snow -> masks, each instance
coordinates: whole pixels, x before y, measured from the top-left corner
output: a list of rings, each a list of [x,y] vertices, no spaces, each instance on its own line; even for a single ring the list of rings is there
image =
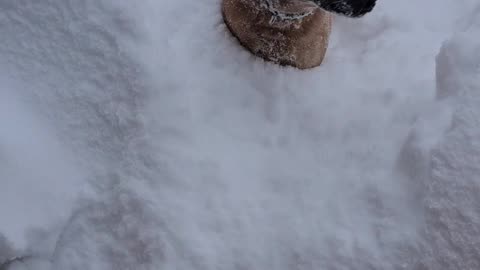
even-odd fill
[[[33,112],[34,104],[30,104],[25,98],[21,98],[21,93],[24,89],[18,84],[10,83],[4,78],[0,95],[0,121],[2,125],[0,132],[0,162],[1,195],[0,212],[2,216],[0,226],[1,232],[7,234],[11,241],[25,245],[24,233],[30,225],[44,226],[56,219],[66,219],[71,211],[64,208],[68,205],[72,207],[74,203],[74,195],[82,193],[81,173],[68,161],[69,155],[56,140],[47,123]]]
[[[480,37],[480,4],[475,0],[426,0],[413,5],[407,1],[382,0],[371,14],[357,20],[335,17],[329,51],[321,67],[307,71],[276,66],[256,58],[240,47],[221,21],[219,0],[154,1],[74,0],[8,0],[0,2],[0,185],[0,262],[13,256],[33,255],[31,259],[11,264],[11,269],[299,269],[480,269],[480,199],[480,121]]]
[[[428,174],[423,183],[424,203],[426,226],[424,233],[429,245],[425,246],[427,256],[423,258],[421,263],[429,266],[433,269],[480,269],[480,237],[480,210],[480,199],[478,195],[480,188],[480,147],[479,143],[480,135],[480,97],[479,93],[480,71],[480,42],[478,38],[480,33],[480,17],[472,18],[472,25],[465,31],[456,35],[444,44],[437,58],[437,96],[452,104],[453,110],[451,121],[440,142],[432,148],[426,158]]]

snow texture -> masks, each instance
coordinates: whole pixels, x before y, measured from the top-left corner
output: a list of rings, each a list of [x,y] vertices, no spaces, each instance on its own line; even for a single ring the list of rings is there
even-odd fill
[[[29,256],[10,265],[10,269],[61,270],[188,269],[377,270],[475,270],[480,269],[480,85],[480,5],[477,0],[424,0],[412,5],[409,1],[381,0],[373,12],[359,20],[336,17],[328,54],[321,67],[307,71],[277,66],[252,56],[239,45],[222,23],[219,0],[147,0],[140,2],[117,0],[2,0],[0,4],[0,235],[0,261],[17,256]]]
[[[427,241],[422,250],[426,255],[419,263],[421,269],[480,269],[480,199],[478,195],[480,191],[480,56],[480,16],[472,19],[471,26],[465,31],[456,35],[444,44],[437,58],[437,96],[446,102],[451,103],[453,108],[451,120],[437,144],[433,145],[421,162],[426,165],[426,170],[418,175],[425,174],[420,188],[423,197],[423,215],[425,219],[425,225],[422,234]],[[432,136],[424,133],[418,140],[429,140]]]

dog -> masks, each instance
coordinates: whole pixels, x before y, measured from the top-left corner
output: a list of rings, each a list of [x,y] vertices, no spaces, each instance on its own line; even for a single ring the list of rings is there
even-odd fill
[[[355,18],[361,17],[372,10],[375,5],[375,0],[223,0],[222,7],[223,18],[228,28],[241,44],[255,55],[272,62],[282,65],[294,66],[300,69],[306,69],[316,67],[322,63],[328,46],[328,42],[332,24],[332,13]]]

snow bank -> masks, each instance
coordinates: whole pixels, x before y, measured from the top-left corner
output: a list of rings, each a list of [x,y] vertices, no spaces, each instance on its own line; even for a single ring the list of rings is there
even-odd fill
[[[427,0],[414,9],[406,1],[383,0],[372,14],[358,21],[336,18],[329,53],[321,68],[303,72],[266,63],[250,55],[231,37],[221,21],[218,1],[145,1],[140,4],[129,1],[97,0],[13,0],[0,3],[0,63],[9,79],[26,87],[17,88],[28,111],[28,117],[14,107],[1,117],[19,117],[18,125],[0,126],[0,133],[23,134],[21,127],[33,122],[47,142],[18,138],[18,145],[0,159],[20,158],[27,166],[44,169],[50,173],[29,175],[23,183],[32,187],[26,192],[21,181],[11,181],[21,194],[12,205],[42,205],[29,194],[46,189],[43,198],[64,198],[54,202],[58,208],[40,208],[28,221],[12,216],[8,223],[0,220],[0,229],[15,246],[36,257],[14,267],[56,269],[251,269],[456,269],[463,260],[467,268],[475,265],[474,251],[478,244],[445,237],[449,232],[475,233],[479,223],[475,208],[474,187],[464,201],[454,193],[443,201],[436,197],[449,192],[448,166],[438,163],[437,155],[460,157],[472,174],[450,172],[460,182],[474,184],[476,150],[462,148],[460,134],[468,134],[451,128],[450,120],[474,137],[476,118],[453,110],[450,100],[461,100],[454,83],[473,81],[475,62],[457,65],[458,57],[469,54],[471,40],[456,39],[442,51],[453,56],[451,65],[438,60],[438,71],[468,69],[465,79],[454,77],[438,84],[438,96],[458,96],[445,101],[435,101],[435,58],[443,40],[472,23],[476,1]],[[29,235],[26,249],[16,235],[6,230],[14,224],[25,224],[37,226]],[[87,195],[73,205],[64,202],[77,198],[75,182],[87,183],[96,193]],[[467,204],[464,223],[438,223],[461,207]],[[50,225],[39,221],[58,211],[70,212],[69,218]],[[19,168],[2,165],[1,182]],[[31,158],[53,148],[53,158]],[[436,12],[426,17],[424,7],[436,6]],[[441,262],[452,254],[451,266]],[[0,205],[4,205],[5,191],[1,189]],[[58,170],[60,160],[69,170]],[[7,141],[0,136],[0,147]]]
[[[434,134],[428,133],[419,136],[410,142],[408,153],[414,162],[418,165],[411,175],[416,177],[418,190],[421,190],[422,215],[426,219],[422,234],[425,242],[422,248],[423,257],[418,264],[421,269],[480,269],[480,240],[475,236],[480,235],[480,220],[479,216],[480,202],[478,195],[480,188],[480,144],[480,121],[480,59],[480,42],[478,38],[480,33],[479,16],[469,18],[470,27],[465,31],[456,35],[444,44],[437,58],[437,95],[441,103],[448,103],[452,111],[450,121]],[[419,141],[431,140],[435,137],[439,138],[434,144],[419,143]],[[430,124],[424,122],[422,127],[417,129],[423,129]],[[424,153],[419,155],[414,153]]]

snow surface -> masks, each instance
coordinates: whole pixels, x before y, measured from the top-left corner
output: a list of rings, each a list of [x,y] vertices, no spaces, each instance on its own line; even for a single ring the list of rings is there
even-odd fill
[[[358,20],[335,18],[329,51],[323,66],[306,72],[277,66],[258,60],[240,47],[221,21],[219,0],[147,0],[139,2],[121,0],[0,0],[0,219],[0,261],[15,256],[32,255],[31,259],[11,264],[10,269],[98,270],[109,269],[359,269],[445,269],[480,270],[480,15],[478,0],[438,0],[410,1],[380,0],[374,12]]]

